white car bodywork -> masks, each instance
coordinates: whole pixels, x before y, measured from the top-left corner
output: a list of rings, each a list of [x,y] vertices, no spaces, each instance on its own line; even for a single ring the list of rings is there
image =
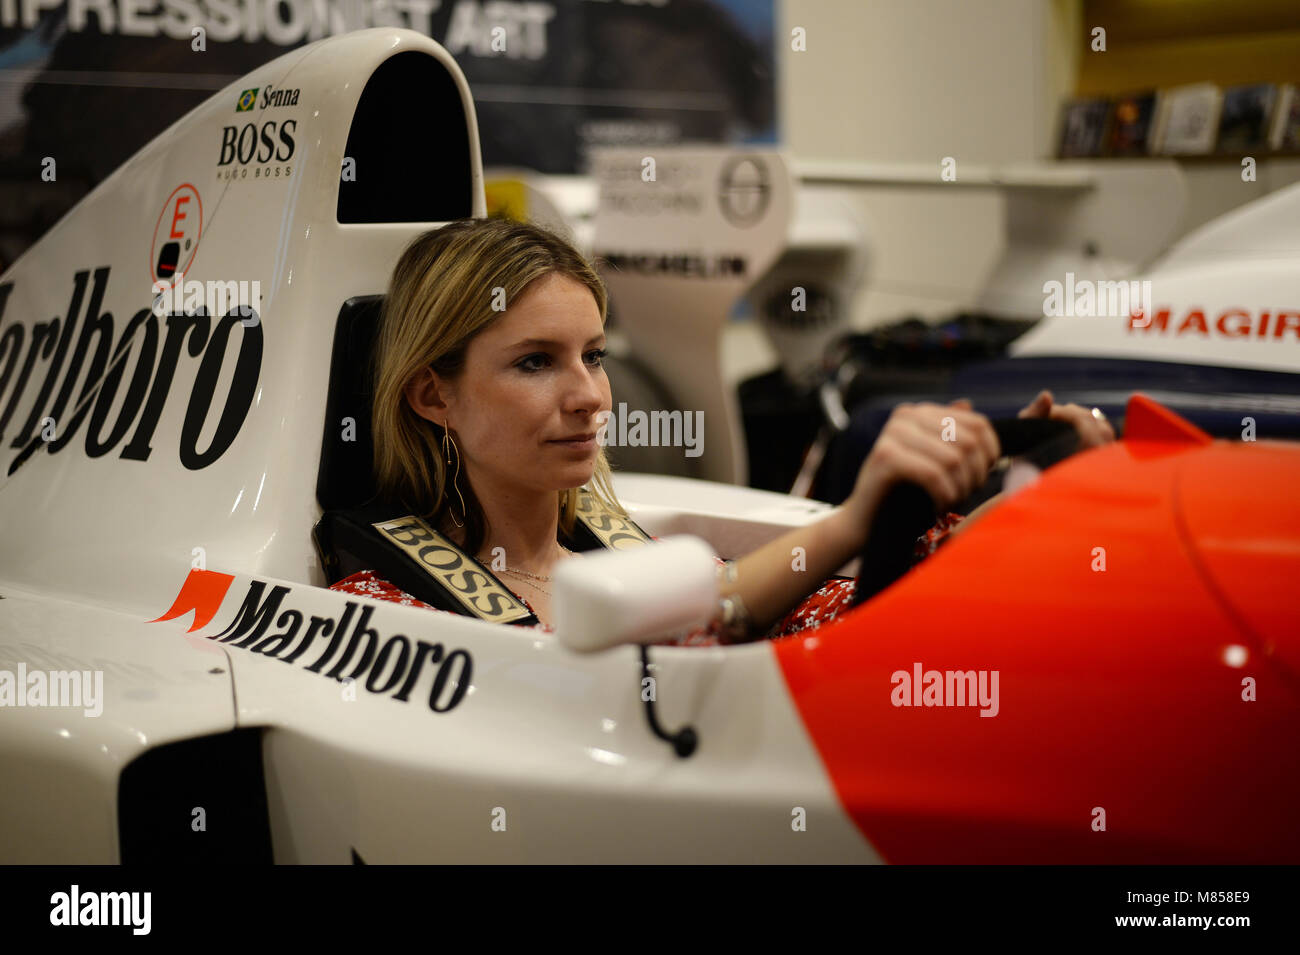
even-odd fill
[[[543,634],[327,590],[309,531],[322,512],[314,496],[335,323],[344,300],[382,292],[402,246],[434,223],[344,224],[336,220],[338,186],[352,119],[367,80],[390,56],[415,52],[441,63],[461,92],[472,176],[472,215],[483,215],[483,187],[473,104],[463,76],[445,50],[420,33],[386,28],[354,32],[293,51],[239,80],[182,119],[111,176],[0,278],[0,419],[6,454],[0,473],[0,669],[103,671],[102,716],[56,706],[0,708],[0,862],[112,863],[122,859],[120,779],[132,760],[169,743],[259,728],[274,859],[281,862],[542,861],[877,861],[879,857],[841,807],[768,647],[654,650],[660,719],[669,727],[692,724],[701,738],[697,754],[683,760],[647,730],[636,649],[628,647],[581,657]],[[364,671],[350,684],[309,668],[315,648],[292,664],[218,638],[236,625],[251,590],[284,587],[276,617],[261,632],[294,633],[311,617],[338,622],[351,606],[384,641],[398,634],[441,647],[443,664],[459,649],[460,670],[413,667],[407,701],[368,688],[385,681]],[[651,477],[623,477],[618,487],[635,518],[652,534],[694,532],[728,556],[823,513],[824,507],[761,492]],[[150,316],[158,241],[188,237],[179,262],[188,281],[259,281],[263,297],[257,322],[215,315],[205,329],[191,318]],[[190,580],[225,585],[206,625],[191,628],[189,608],[160,620]],[[255,123],[257,142],[272,119],[271,160],[223,163],[230,128]],[[152,839],[195,838],[202,796],[180,817],[157,820]],[[240,92],[268,87],[297,90],[292,104],[239,112]],[[412,90],[409,121],[437,123]],[[90,367],[126,342],[124,363]],[[220,816],[205,813],[208,836],[224,839]],[[170,381],[159,365],[176,358]],[[293,148],[280,135],[291,120]]]
[[[1246,204],[1190,233],[1161,256],[1148,270],[1121,281],[1105,284],[1131,286],[1133,309],[1099,309],[1100,313],[1048,315],[1010,346],[1014,357],[1062,356],[1131,359],[1265,371],[1300,372],[1300,246],[1295,225],[1300,214],[1300,184],[1292,185]],[[1136,307],[1140,294],[1150,299],[1145,312]],[[1099,291],[1098,303],[1109,296]]]

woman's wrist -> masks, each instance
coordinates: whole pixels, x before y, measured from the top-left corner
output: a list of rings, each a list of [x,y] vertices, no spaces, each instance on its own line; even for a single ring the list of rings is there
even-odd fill
[[[740,605],[728,607],[720,602],[714,616],[715,626],[729,628],[731,642],[748,640],[768,631],[804,599],[821,587],[826,578],[848,563],[860,553],[867,530],[856,509],[841,506],[813,523],[792,529],[728,566],[720,569],[718,583],[720,601],[737,595]]]
[[[747,642],[753,638],[753,623],[743,600],[738,591],[719,598],[718,607],[714,620],[718,634],[724,644],[730,644]]]
[[[826,517],[828,535],[852,556],[860,552],[864,546],[879,503],[876,496],[863,493],[856,493]]]

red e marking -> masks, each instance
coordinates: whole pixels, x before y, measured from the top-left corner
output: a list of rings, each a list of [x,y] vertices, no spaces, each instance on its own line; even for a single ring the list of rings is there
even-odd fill
[[[181,210],[183,205],[187,204],[190,200],[190,195],[182,195],[176,198],[172,223],[171,230],[169,238],[176,239],[181,239],[185,237],[183,234],[175,231],[176,223],[188,217]]]
[[[184,183],[175,188],[167,198],[157,218],[149,256],[150,282],[161,281],[170,284],[175,281],[176,275],[187,271],[197,251],[202,232],[203,222],[201,196],[191,183]]]

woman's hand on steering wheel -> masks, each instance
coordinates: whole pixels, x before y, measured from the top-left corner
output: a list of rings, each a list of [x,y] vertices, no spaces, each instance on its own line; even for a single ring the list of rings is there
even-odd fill
[[[900,482],[914,483],[924,488],[941,510],[964,499],[984,483],[992,466],[1000,456],[998,440],[988,419],[973,410],[969,401],[962,400],[946,405],[928,403],[900,404],[892,412],[860,470],[853,491],[844,506],[857,515],[856,525],[865,529],[869,526],[877,508],[891,487]]]
[[[1100,446],[1117,439],[1115,433],[1109,422],[1099,410],[1089,410],[1077,404],[1056,405],[1050,390],[1043,389],[1029,405],[1019,411],[1018,418],[1045,418],[1067,422],[1073,425],[1079,437],[1079,450]]]

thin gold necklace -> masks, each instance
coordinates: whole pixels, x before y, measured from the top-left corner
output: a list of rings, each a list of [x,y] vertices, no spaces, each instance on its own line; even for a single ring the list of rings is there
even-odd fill
[[[522,581],[528,584],[536,590],[549,597],[551,596],[550,592],[541,587],[537,584],[530,581]],[[514,572],[502,571],[502,573],[512,573]],[[549,578],[541,578],[544,579],[549,580]]]
[[[551,580],[550,576],[537,575],[528,572],[508,569],[502,569],[499,573],[529,578],[529,579],[547,582]]]
[[[552,576],[546,575],[538,575],[526,571],[503,568],[499,573],[512,575],[526,578],[533,580],[545,582],[550,582]],[[575,556],[572,551],[568,550],[564,545],[559,544],[561,551],[570,556]],[[547,592],[534,584],[533,586],[545,593]],[[482,556],[478,559],[482,562]]]

